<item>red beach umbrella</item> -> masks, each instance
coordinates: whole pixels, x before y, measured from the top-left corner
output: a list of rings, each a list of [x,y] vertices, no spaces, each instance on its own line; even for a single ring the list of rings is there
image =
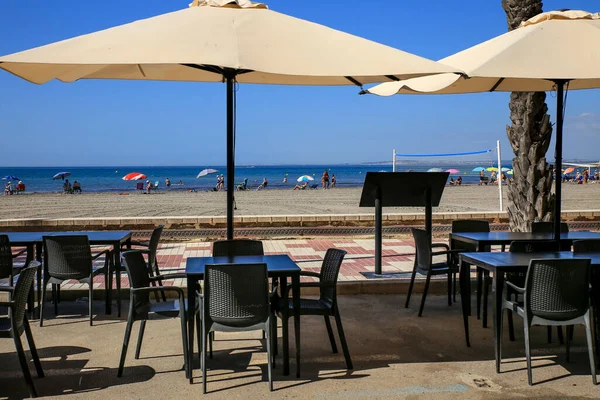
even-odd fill
[[[133,172],[124,176],[122,179],[127,181],[136,180],[142,180],[147,178],[147,176],[145,174],[137,172]]]

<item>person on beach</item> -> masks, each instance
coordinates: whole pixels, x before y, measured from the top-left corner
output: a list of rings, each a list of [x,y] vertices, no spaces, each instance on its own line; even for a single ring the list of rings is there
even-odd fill
[[[329,186],[329,176],[327,170],[325,170],[321,179],[323,189],[327,189]]]
[[[490,183],[492,184],[496,183],[497,175],[495,171],[493,171],[490,177]]]
[[[589,179],[589,173],[588,169],[584,169],[583,172],[583,180],[584,184],[587,184]]]
[[[257,190],[261,190],[267,187],[268,186],[268,182],[266,176],[263,180],[262,184],[257,187]]]
[[[81,185],[80,182],[76,181],[74,181],[72,188],[73,189],[73,193],[82,193]]]
[[[71,184],[68,179],[66,179],[63,185],[63,192],[68,194],[72,193],[72,188]]]
[[[153,187],[152,183],[148,180],[146,182],[146,193],[149,194],[150,194],[152,189],[153,189]]]
[[[12,195],[12,182],[10,181],[5,184],[4,195]]]
[[[308,187],[308,182],[306,182],[302,185],[296,184],[293,190],[302,190],[306,189],[307,185]]]
[[[248,189],[248,184],[247,186],[248,178],[245,178],[243,182],[239,183],[236,189],[236,190],[241,191],[249,190]]]
[[[581,171],[577,171],[576,177],[575,180],[577,184],[578,182],[578,184],[583,181],[583,177],[580,172]]]
[[[600,174],[598,170],[596,169],[594,172],[594,181],[598,181],[600,176]]]
[[[171,182],[169,178],[166,178],[165,183],[166,187],[170,187],[171,186]]]
[[[332,174],[331,181],[331,188],[337,187],[336,186],[336,179],[335,174]]]
[[[25,192],[25,184],[21,181],[19,181],[16,187],[16,190],[17,194],[24,192]]]
[[[181,185],[179,186],[183,185],[183,184],[182,180],[180,180],[177,185]]]
[[[501,178],[502,182],[506,183],[507,179],[507,178],[504,172],[501,174]]]
[[[286,175],[283,179],[283,183],[287,183],[287,177]]]
[[[481,186],[484,184],[485,178],[485,174],[483,170],[481,172],[480,170],[479,183],[478,185]]]

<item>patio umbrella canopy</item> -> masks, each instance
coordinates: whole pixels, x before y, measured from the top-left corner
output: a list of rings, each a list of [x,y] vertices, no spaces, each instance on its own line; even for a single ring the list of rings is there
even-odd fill
[[[519,28],[440,60],[441,63],[463,70],[465,75],[445,74],[382,84],[363,92],[386,96],[397,94],[452,94],[500,91],[505,92],[557,91],[555,170],[555,191],[554,230],[555,238],[560,237],[563,109],[564,90],[600,88],[600,51],[597,50],[600,43],[600,14],[572,10],[546,12],[523,22]]]
[[[216,173],[219,171],[215,169],[211,169],[209,168],[201,171],[197,176],[197,178],[201,178],[202,177],[207,176],[210,174]]]
[[[138,21],[6,56],[0,57],[1,68],[31,82],[41,84],[56,79],[65,82],[73,82],[80,79],[111,79],[216,82],[227,82],[227,237],[233,239],[234,148],[235,104],[234,83],[280,84],[287,85],[359,85],[390,81],[438,73],[461,72],[456,69],[380,44],[317,24],[272,11],[264,5],[244,0],[194,0],[190,8]]]
[[[131,172],[124,176],[123,176],[122,180],[130,181],[133,180],[140,180],[147,179],[147,177],[145,174],[137,172]]]

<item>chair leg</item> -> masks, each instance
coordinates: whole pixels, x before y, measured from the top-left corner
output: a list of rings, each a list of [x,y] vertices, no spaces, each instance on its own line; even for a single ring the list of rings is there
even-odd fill
[[[331,324],[328,315],[325,315],[324,318],[329,338],[333,354],[338,352],[333,332]]]
[[[512,311],[508,310],[507,311],[508,326],[509,332],[509,339],[511,342],[515,341],[513,315]]]
[[[502,351],[503,337],[504,331],[503,333],[504,323],[504,316],[505,310],[503,307],[501,310],[500,320],[499,318],[500,323],[499,332],[499,339],[498,337],[499,345],[499,352],[498,356],[499,360],[499,364],[501,367],[502,359]],[[498,373],[500,373],[500,370],[498,370]]]
[[[547,328],[547,341],[548,343],[552,343],[552,328],[553,327],[549,326]]]
[[[350,355],[345,336],[343,329],[341,318],[339,312],[339,310],[336,305],[334,314],[342,348],[344,355],[347,367],[347,369],[352,370],[353,366]]]
[[[37,350],[31,331],[28,319],[25,316],[24,321],[24,328],[29,347],[34,363],[38,377],[42,378],[44,375],[43,371]]]
[[[147,320],[142,320],[140,324],[140,327],[138,335],[138,339],[136,347],[135,358],[136,360],[139,359],[144,334]]]
[[[89,288],[89,300],[88,304],[89,312],[89,322],[90,326],[93,326],[93,315],[92,311],[93,299],[93,278],[92,276],[90,281]]]
[[[596,363],[594,347],[594,336],[592,333],[592,324],[589,317],[590,313],[589,312],[584,316],[587,345],[590,363],[591,373],[594,385],[597,385],[596,370]]]
[[[424,291],[423,291],[421,303],[418,315],[420,318],[422,315],[422,314],[424,307],[427,294],[430,282],[431,274],[432,273],[428,273],[425,284]]]
[[[481,314],[481,306],[482,286],[482,275],[483,271],[481,268],[477,267],[476,273],[477,285],[477,318],[479,321]]]
[[[133,320],[131,314],[128,317],[124,338],[123,344],[117,376],[120,377],[122,376],[124,364],[125,362],[126,356],[132,328],[133,324]]]
[[[161,295],[163,302],[166,302],[167,301],[165,291],[161,291]],[[158,282],[159,286],[163,286],[163,284],[162,280],[158,280]]]
[[[412,273],[406,300],[405,304],[405,308],[407,308],[409,307],[409,303],[413,288],[416,275],[416,259],[415,261],[415,265],[414,265]]]
[[[267,360],[268,358],[267,367],[268,371],[267,372],[268,375],[269,389],[272,393],[273,389],[272,371],[273,365],[272,366],[271,345],[271,334],[269,333],[271,322],[271,318],[275,318],[272,316],[270,316],[268,322],[267,320],[266,329],[262,332],[266,335],[267,353]]]
[[[57,286],[56,284],[52,284],[52,296],[54,307],[54,311],[55,317],[58,316],[58,293]]]
[[[448,306],[451,306],[452,304],[452,273],[449,269],[448,273],[447,282],[448,289],[447,287],[448,295],[447,293],[448,299]]]
[[[276,368],[277,343],[277,317],[274,314],[270,320],[271,325],[270,328],[269,340],[273,341],[272,342],[272,368]]]
[[[530,327],[527,321],[528,320],[524,320],[524,333],[525,349],[527,366],[528,382],[531,387],[533,385],[532,372],[532,368],[530,348],[530,338],[529,331]]]
[[[26,384],[28,388],[29,392],[32,397],[37,397],[37,394],[25,355],[23,347],[18,333],[13,331],[13,337],[17,353]]]
[[[180,316],[181,330],[184,359],[184,370],[187,376],[188,373],[190,377],[192,372],[192,367],[189,362],[188,344],[189,345],[187,333],[188,330],[186,313],[183,311],[181,311]],[[140,343],[141,346],[141,340]]]
[[[456,302],[457,284],[457,274],[455,271],[453,274],[453,300],[455,304]]]
[[[200,315],[198,312],[195,319],[197,334],[196,333],[198,344],[199,350],[201,350],[201,337],[202,331]],[[193,358],[194,350],[193,343],[192,341],[192,345],[188,351],[191,352],[192,360]],[[190,371],[190,377],[192,377],[193,369],[193,365],[189,365]],[[202,357],[200,357],[200,361],[202,364]]]
[[[202,349],[201,353],[202,363],[201,361],[202,367],[202,386],[203,394],[206,394],[207,388],[207,372],[206,374],[207,362],[207,336],[205,324],[203,322],[202,331]]]
[[[40,327],[43,327],[44,307],[46,294],[47,282],[48,281],[44,281],[42,285],[42,293],[40,303],[39,305],[40,309]]]
[[[570,339],[569,328],[567,325],[567,333],[565,338],[566,352],[566,361],[569,362],[570,362]]]
[[[557,329],[557,336],[560,344],[564,344],[564,338],[563,331],[561,326],[558,326]]]

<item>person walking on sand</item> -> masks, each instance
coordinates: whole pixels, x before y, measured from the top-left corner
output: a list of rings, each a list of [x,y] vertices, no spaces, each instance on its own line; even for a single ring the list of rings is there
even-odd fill
[[[481,186],[484,184],[485,179],[485,175],[483,169],[481,172],[480,170],[479,183],[478,185]]]
[[[325,170],[321,179],[323,189],[327,189],[329,186],[329,176],[327,170]]]
[[[263,180],[262,184],[257,187],[257,190],[261,190],[266,188],[268,186],[268,182],[266,176]]]
[[[153,189],[153,187],[152,183],[148,180],[146,182],[146,193],[149,194],[150,194],[152,189]]]
[[[335,174],[332,174],[331,181],[331,188],[337,187],[336,186],[336,179]]]

